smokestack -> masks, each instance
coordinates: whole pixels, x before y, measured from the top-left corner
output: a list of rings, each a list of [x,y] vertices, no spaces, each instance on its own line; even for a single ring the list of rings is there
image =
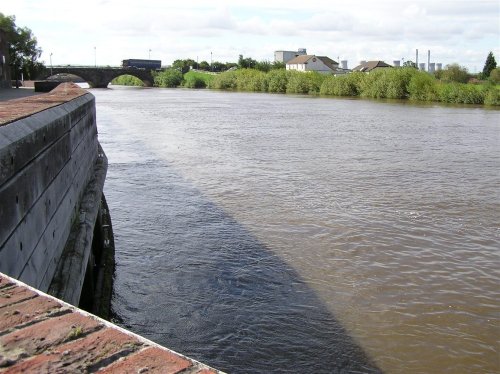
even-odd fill
[[[420,66],[418,64],[418,49],[416,49],[416,61],[415,62],[416,66]]]
[[[428,60],[427,64],[428,70],[429,72],[430,66],[430,50],[428,50]]]

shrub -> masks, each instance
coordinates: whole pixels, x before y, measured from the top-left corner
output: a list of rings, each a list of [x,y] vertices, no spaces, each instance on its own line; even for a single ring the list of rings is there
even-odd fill
[[[417,72],[417,74],[414,74],[411,79],[408,86],[409,98],[413,100],[428,101],[435,101],[438,97],[437,93],[436,80],[433,76],[423,72]]]
[[[202,78],[195,76],[191,76],[193,75],[185,77],[184,82],[184,86],[188,88],[204,88],[206,87],[206,83],[205,82]]]
[[[167,69],[155,75],[154,80],[155,85],[159,87],[175,87],[179,86],[182,82],[183,78],[182,74],[179,70],[175,69]]]
[[[500,68],[495,68],[490,72],[489,79],[493,84],[500,84]]]
[[[184,74],[184,81],[183,85],[186,87],[191,88],[204,88],[209,86],[211,81],[214,79],[214,75],[212,74],[205,73],[193,71],[189,71],[188,73]]]
[[[254,69],[240,69],[236,71],[236,87],[238,90],[249,91],[267,91],[267,84],[265,81],[265,73]]]
[[[443,102],[449,103],[464,104],[483,104],[485,95],[484,90],[480,87],[465,84],[461,83],[450,83],[446,84],[442,84],[438,86],[438,92],[439,100]]]
[[[486,89],[484,97],[484,104],[487,105],[496,105],[496,106],[500,105],[500,91],[498,88],[494,87],[490,87]],[[490,76],[491,78],[491,73]]]
[[[288,78],[290,74],[284,69],[275,69],[277,70],[272,70],[267,74],[266,78],[267,80],[268,92],[277,93],[285,93],[288,82]]]
[[[337,76],[330,76],[325,79],[322,83],[320,93],[325,95],[344,96],[358,96],[360,92],[360,83],[362,78],[364,78],[364,74],[355,72],[355,73],[348,74]]]
[[[454,64],[448,65],[442,70],[436,73],[437,78],[444,82],[448,82],[467,83],[470,77],[470,75],[465,67],[460,66],[456,63]]]
[[[316,72],[303,72],[289,71],[289,77],[286,90],[287,93],[308,94],[317,94],[320,92],[320,88],[326,76]]]
[[[380,69],[373,71],[366,75],[365,79],[362,80],[360,84],[361,92],[361,96],[371,98],[385,98],[388,86],[388,82],[384,77],[386,69]]]
[[[142,81],[138,78],[130,75],[121,75],[121,76],[114,78],[111,82],[111,84],[115,85],[134,86],[142,86],[144,85]]]
[[[210,84],[210,88],[221,89],[236,89],[237,87],[236,79],[237,79],[236,75],[236,71],[228,71],[223,73],[216,75]]]

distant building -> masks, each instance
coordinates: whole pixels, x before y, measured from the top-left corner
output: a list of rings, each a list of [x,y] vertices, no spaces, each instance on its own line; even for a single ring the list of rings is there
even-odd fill
[[[0,88],[6,88],[11,87],[11,77],[9,63],[8,45],[7,40],[7,33],[2,29],[0,29]]]
[[[293,70],[305,72],[310,71],[315,71],[321,73],[335,73],[339,70],[339,63],[325,56],[306,55],[302,55],[294,58],[286,63],[286,70]]]
[[[305,48],[299,48],[298,51],[275,51],[274,54],[274,61],[277,62],[287,63],[289,61],[298,56],[304,55],[308,54],[307,53]]]
[[[378,69],[385,68],[392,68],[392,66],[388,64],[383,61],[361,61],[360,65],[359,65],[352,69],[353,71],[366,72],[370,72]]]

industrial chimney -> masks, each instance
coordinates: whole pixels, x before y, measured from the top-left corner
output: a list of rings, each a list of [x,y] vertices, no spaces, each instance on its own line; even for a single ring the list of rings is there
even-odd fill
[[[416,49],[416,61],[415,62],[416,66],[420,66],[418,64],[418,49]]]
[[[428,50],[428,59],[427,63],[428,71],[431,71],[429,70],[430,68],[430,50]]]

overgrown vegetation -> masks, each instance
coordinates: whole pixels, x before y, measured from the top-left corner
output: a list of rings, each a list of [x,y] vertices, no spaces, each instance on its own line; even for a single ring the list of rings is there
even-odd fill
[[[170,68],[172,69],[167,69],[160,72],[154,74],[154,82],[155,86],[159,87],[170,88],[177,87],[182,84],[183,78],[183,74],[178,69]]]
[[[463,68],[452,65],[444,69],[442,74],[445,78],[441,80],[426,72],[420,71],[412,67],[376,70],[368,74],[356,72],[344,75],[335,76],[284,70],[271,70],[268,74],[254,69],[243,69],[222,73],[215,76],[208,87],[217,89],[268,92],[307,94],[316,94],[336,96],[357,96],[369,98],[390,99],[406,99],[418,101],[435,101],[448,103],[500,105],[499,95],[500,89],[494,83],[474,84],[459,83],[464,81]],[[492,71],[491,75],[496,76],[496,72]]]
[[[131,75],[123,75],[113,79],[110,83],[114,85],[133,86],[142,86],[144,85],[142,81],[138,78]]]
[[[261,62],[240,55],[238,68],[216,74],[190,70],[182,76],[182,66],[155,73],[155,85],[161,87],[211,88],[215,89],[260,92],[360,97],[382,99],[405,99],[417,101],[439,102],[461,104],[473,104],[500,105],[500,69],[495,68],[490,71],[488,80],[484,81],[475,80],[476,84],[468,83],[472,77],[465,68],[456,64],[447,65],[444,69],[432,74],[416,69],[412,62],[401,68],[392,68],[380,69],[367,73],[356,72],[337,76],[320,74],[315,72],[302,72],[286,70],[278,65]],[[183,63],[190,60],[177,60]]]
[[[203,73],[193,71],[189,71],[191,72],[185,73],[183,79],[184,79],[183,86],[189,88],[205,88],[209,86],[214,77],[214,75]]]

